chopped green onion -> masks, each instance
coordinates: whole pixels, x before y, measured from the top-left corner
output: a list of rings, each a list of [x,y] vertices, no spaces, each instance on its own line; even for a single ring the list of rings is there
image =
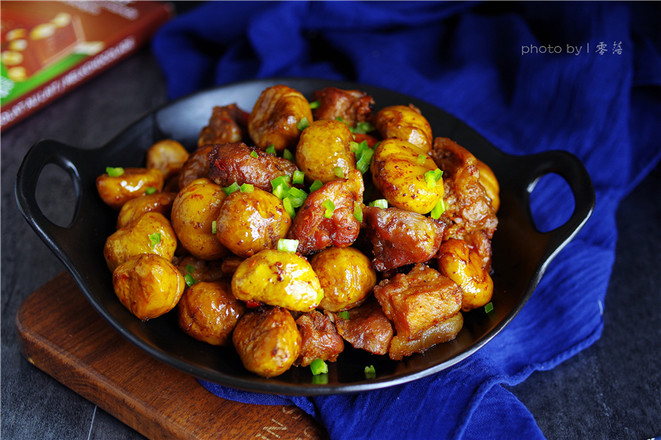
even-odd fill
[[[363,220],[363,213],[362,208],[360,204],[356,204],[354,208],[353,215],[356,220],[360,222],[364,221]]]
[[[124,174],[124,168],[120,167],[106,167],[106,173],[111,177],[118,177]]]
[[[229,186],[225,187],[222,188],[222,189],[225,193],[228,196],[234,192],[241,189],[237,182],[235,182]]]
[[[150,244],[150,248],[153,250],[157,244],[158,245],[161,241],[161,234],[158,232],[149,235]]]
[[[378,199],[369,203],[369,206],[385,209],[388,208],[388,203],[386,199]]]
[[[259,155],[258,155],[257,151],[253,150],[252,152],[251,150],[250,156],[252,156],[254,158],[258,158]]]
[[[195,284],[197,282],[191,274],[190,273],[185,275],[184,274],[184,279],[188,287],[190,287]]]
[[[276,152],[274,144],[272,144],[268,146],[265,151],[266,153],[274,155],[276,154]]]
[[[294,218],[296,214],[291,200],[289,197],[285,197],[282,201],[286,212],[288,213],[291,218]]]
[[[293,162],[294,161],[294,157],[292,153],[289,149],[285,149],[283,152],[283,158]]]
[[[317,190],[323,186],[323,184],[320,180],[316,180],[311,184],[310,188],[310,192],[316,191]]]
[[[212,233],[215,234],[217,233],[217,223],[214,219],[214,221],[212,221]]]
[[[292,178],[292,183],[295,184],[303,184],[304,182],[304,178],[305,176],[303,172],[299,170],[295,170],[293,175]]]
[[[374,154],[374,150],[368,148],[364,150],[356,162],[356,166],[361,173],[364,174],[369,170],[372,158]]]
[[[328,367],[326,363],[321,359],[320,358],[316,358],[311,362],[310,367],[313,375],[316,375],[328,373]]]
[[[272,193],[278,197],[278,198],[283,199],[287,196],[287,193],[289,189],[289,181],[290,177],[288,175],[284,175],[276,178],[271,181]]]
[[[339,116],[334,119],[337,121],[342,122],[346,124],[346,121],[341,117]]]
[[[292,252],[296,252],[299,242],[299,240],[291,239],[279,239],[277,243],[277,250],[281,251]]]
[[[375,128],[372,124],[366,121],[364,122],[357,122],[356,127],[352,128],[351,132],[358,134],[365,134],[374,130]]]
[[[290,176],[288,175],[282,175],[272,180],[271,183],[273,189],[281,185],[286,185],[287,187],[290,181]]]
[[[345,310],[346,311],[340,311],[338,314],[339,317],[343,319],[349,319],[349,312]]]
[[[298,122],[297,126],[298,130],[302,131],[309,126],[309,123],[306,117],[304,117]]]
[[[287,194],[287,198],[289,198],[294,208],[298,208],[303,205],[308,195],[306,192],[297,188],[293,187],[288,190]]]
[[[441,199],[434,207],[431,212],[430,216],[434,219],[438,219],[442,215],[445,210],[445,205],[443,199]]]
[[[369,147],[366,141],[360,142],[362,143],[350,142],[350,147],[355,156],[356,162],[356,167],[364,174],[369,169],[372,157],[373,157],[374,151],[373,149]]]
[[[419,154],[417,158],[417,164],[420,165],[424,165],[424,164],[426,161],[428,156],[424,154]]]
[[[287,190],[285,184],[281,184],[276,187],[272,192],[275,196],[282,200],[287,197]]]
[[[252,193],[254,190],[254,185],[247,183],[245,183],[240,186],[240,191],[243,193]]]
[[[310,109],[315,109],[319,107],[320,105],[320,101],[317,100],[317,101],[310,102]]]
[[[367,379],[375,379],[376,377],[376,373],[375,368],[373,365],[369,365],[364,368],[364,372],[366,380]]]
[[[147,195],[151,195],[156,193],[156,188],[150,186],[146,188],[145,193]]]
[[[187,273],[191,273],[195,271],[195,267],[193,265],[189,264],[190,265],[187,265],[185,269]]]
[[[341,167],[337,166],[335,167],[334,168],[334,175],[339,178],[344,178],[345,176],[344,172]]]
[[[434,169],[436,170],[431,170],[426,172],[424,176],[427,184],[427,187],[431,189],[432,188],[436,187],[437,182],[441,179],[443,172],[439,169]]]
[[[493,311],[494,307],[492,302],[489,302],[484,306],[484,310],[487,314]]]
[[[326,218],[332,218],[335,209],[335,205],[329,198],[322,203],[322,205],[325,209],[324,216]]]

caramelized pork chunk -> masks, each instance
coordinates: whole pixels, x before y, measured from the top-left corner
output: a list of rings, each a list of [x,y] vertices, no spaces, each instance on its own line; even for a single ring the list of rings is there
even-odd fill
[[[230,185],[235,182],[240,185],[247,183],[251,184],[258,188],[268,192],[272,191],[271,180],[283,175],[292,175],[298,168],[290,161],[248,146],[244,143],[230,143],[226,144],[213,146],[209,154],[210,171],[209,175],[211,180],[224,187]]]
[[[296,365],[303,366],[308,366],[314,359],[321,359],[325,361],[335,362],[338,356],[344,349],[344,343],[342,338],[337,332],[335,327],[330,319],[325,315],[317,311],[312,311],[302,314],[296,321],[297,325],[302,338],[302,345],[301,352],[296,362]]]
[[[369,120],[374,102],[373,98],[362,91],[356,90],[345,90],[333,87],[327,87],[314,92],[311,98],[312,102],[319,102],[318,107],[312,111],[315,120],[336,120],[340,117],[348,126],[353,127],[359,122],[364,122]]]
[[[457,284],[437,271],[423,264],[418,264],[407,274],[398,274],[392,278],[384,280],[374,288],[374,294],[385,314],[394,324],[398,336],[408,339],[418,338],[424,331],[452,316],[460,311],[462,302],[462,290]]]
[[[205,146],[198,149],[190,155],[178,174],[178,185],[179,189],[182,189],[190,183],[200,178],[208,178],[210,169],[209,162],[209,154],[214,146]]]
[[[444,233],[444,240],[451,238],[463,239],[469,234],[475,231],[481,230],[485,232],[487,238],[491,239],[497,226],[498,221],[492,202],[480,181],[480,174],[477,160],[470,152],[453,141],[446,138],[435,138],[432,150],[432,157],[436,163],[444,172],[443,177],[445,192],[444,200],[446,209],[439,219],[447,226]]]
[[[339,334],[355,348],[362,349],[371,353],[380,355],[387,354],[393,334],[392,325],[384,313],[379,304],[374,299],[370,299],[360,306],[350,310],[348,319],[343,318],[334,313],[336,327]]]
[[[421,263],[427,261],[435,255],[441,244],[442,230],[438,223],[426,216],[397,208],[389,208],[385,209],[367,206],[363,210],[363,217],[366,224],[366,230],[373,247],[374,258],[373,262],[377,270],[383,271],[415,263]]]
[[[213,110],[207,126],[203,127],[199,135],[198,142],[198,147],[214,144],[221,144],[237,142],[243,141],[247,134],[247,125],[248,113],[239,108],[236,104],[231,104],[226,106],[215,106]]]
[[[360,231],[361,224],[354,215],[355,207],[361,203],[363,191],[362,177],[354,178],[350,175],[350,179],[328,182],[308,196],[300,210],[295,216],[287,238],[299,240],[298,251],[305,255],[315,253],[331,246],[342,248],[351,245],[356,239]],[[359,171],[353,170],[360,175]]]
[[[463,314],[459,312],[450,317],[425,330],[416,338],[410,339],[397,335],[393,337],[389,352],[389,357],[394,360],[400,360],[415,353],[422,353],[434,345],[450,341],[456,338],[457,335],[463,326]]]

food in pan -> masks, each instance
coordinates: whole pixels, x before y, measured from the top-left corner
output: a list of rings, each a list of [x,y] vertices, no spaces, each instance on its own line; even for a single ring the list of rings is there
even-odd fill
[[[181,330],[195,339],[217,346],[233,346],[247,370],[264,377],[275,377],[292,368],[310,367],[314,375],[326,372],[328,362],[341,362],[346,345],[397,361],[455,338],[463,326],[463,313],[488,305],[493,294],[491,240],[498,224],[499,184],[490,168],[457,143],[433,132],[429,123],[416,107],[404,103],[375,110],[377,103],[364,92],[328,87],[315,92],[308,98],[286,85],[265,88],[252,109],[241,109],[235,104],[214,107],[190,152],[174,139],[157,141],[146,153],[144,168],[122,168],[123,164],[111,164],[96,181],[100,198],[118,212],[117,231],[108,237],[103,253],[113,276],[113,285],[120,302],[140,320],[152,319],[167,313],[176,313]],[[369,378],[379,377],[371,368]]]

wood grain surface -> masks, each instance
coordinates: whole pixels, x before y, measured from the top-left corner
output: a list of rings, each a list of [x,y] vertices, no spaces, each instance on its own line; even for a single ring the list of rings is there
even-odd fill
[[[328,437],[324,429],[307,414],[293,406],[274,406],[250,405],[221,399],[204,389],[195,378],[171,367],[148,355],[123,338],[93,309],[67,272],[62,272],[25,299],[16,316],[16,327],[23,354],[32,364],[150,439],[324,439]]]

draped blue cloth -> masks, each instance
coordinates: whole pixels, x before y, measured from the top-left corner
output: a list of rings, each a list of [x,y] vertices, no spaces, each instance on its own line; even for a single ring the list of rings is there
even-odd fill
[[[614,259],[617,235],[615,213],[619,202],[659,162],[661,131],[661,35],[657,26],[661,8],[655,3],[516,3],[498,4],[415,2],[209,2],[172,20],[158,32],[151,47],[165,75],[171,99],[211,86],[255,78],[278,77],[308,77],[349,80],[384,87],[428,101],[464,120],[500,149],[517,155],[557,149],[570,151],[584,162],[596,189],[596,209],[585,227],[551,264],[533,296],[509,326],[474,355],[444,371],[408,384],[365,393],[316,397],[287,397],[244,392],[203,382],[210,391],[223,398],[258,404],[295,404],[321,422],[333,438],[461,438],[465,439],[544,438],[530,412],[505,386],[518,384],[536,370],[548,370],[595,342],[602,332],[604,300]],[[533,192],[532,210],[539,228],[545,231],[563,223],[571,209],[570,194],[563,181],[550,179]]]

